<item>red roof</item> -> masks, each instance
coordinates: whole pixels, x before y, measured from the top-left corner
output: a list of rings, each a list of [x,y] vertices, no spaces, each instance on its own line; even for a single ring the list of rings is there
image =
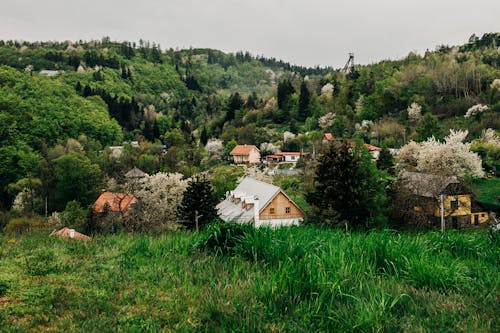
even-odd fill
[[[366,144],[366,143],[364,144],[366,148],[370,151],[380,151],[383,149],[376,146],[370,144]]]
[[[307,155],[310,153],[306,152],[278,152],[275,154],[280,155]]]
[[[254,149],[258,151],[260,150],[254,145],[237,145],[237,146],[233,148],[233,149],[230,153],[230,155],[248,155],[252,152],[250,151],[254,150]]]
[[[93,205],[92,207],[94,212],[100,213],[104,212],[105,206],[107,206],[109,211],[116,212],[123,212],[131,208],[131,205],[138,202],[138,199],[132,194],[117,193],[107,192],[103,192],[99,197]]]
[[[83,239],[90,239],[90,237],[85,235],[78,232],[73,229],[70,229],[66,227],[64,227],[64,228],[54,233],[54,235],[55,235],[66,238]]]
[[[325,133],[323,138],[326,140],[331,141],[329,140],[333,140],[333,135],[330,133]]]

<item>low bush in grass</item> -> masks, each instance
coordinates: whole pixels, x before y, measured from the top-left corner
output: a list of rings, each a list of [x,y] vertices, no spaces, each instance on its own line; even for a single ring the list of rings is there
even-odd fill
[[[45,222],[41,217],[33,217],[21,216],[23,217],[14,218],[10,220],[7,224],[4,229],[4,233],[7,235],[20,235],[30,233],[37,233],[48,232],[50,229]]]
[[[30,255],[25,258],[24,266],[25,270],[29,275],[34,276],[42,276],[46,275],[50,273],[56,273],[58,266],[54,250],[49,248],[43,248],[36,251]]]
[[[9,284],[8,283],[4,281],[0,281],[0,297],[1,297],[5,296],[9,288]]]

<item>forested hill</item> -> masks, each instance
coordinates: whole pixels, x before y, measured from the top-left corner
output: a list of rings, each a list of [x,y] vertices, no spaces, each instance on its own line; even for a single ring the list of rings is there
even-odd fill
[[[253,56],[248,53],[227,54],[213,49],[163,50],[155,43],[114,42],[105,37],[101,41],[57,42],[34,42],[0,41],[0,197],[4,206],[8,206],[12,197],[7,186],[27,177],[39,177],[45,186],[50,186],[57,165],[68,156],[76,159],[82,169],[97,167],[96,174],[112,176],[136,164],[149,171],[176,171],[189,174],[209,168],[217,161],[211,161],[204,147],[210,137],[223,140],[226,149],[237,142],[260,145],[266,142],[286,150],[307,149],[327,131],[338,137],[355,137],[378,145],[396,147],[409,139],[422,140],[432,135],[441,138],[449,128],[468,128],[472,137],[478,137],[485,128],[499,129],[500,91],[499,49],[500,33],[491,33],[458,47],[443,46],[422,56],[410,53],[406,58],[357,67],[349,73],[341,73],[330,68],[305,68],[274,59]],[[142,149],[117,162],[106,157],[106,146],[120,144],[126,141],[140,141]],[[286,130],[302,136],[283,142],[283,134]],[[157,154],[160,145],[167,145],[166,155]]]

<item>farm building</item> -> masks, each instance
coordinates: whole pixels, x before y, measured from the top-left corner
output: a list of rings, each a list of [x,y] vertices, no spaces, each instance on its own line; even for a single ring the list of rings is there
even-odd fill
[[[216,206],[220,218],[226,222],[247,223],[252,223],[255,227],[266,226],[270,226],[275,227],[280,226],[297,225],[304,219],[304,213],[297,205],[282,189],[274,185],[246,177],[241,182],[233,191],[228,192],[225,199]]]

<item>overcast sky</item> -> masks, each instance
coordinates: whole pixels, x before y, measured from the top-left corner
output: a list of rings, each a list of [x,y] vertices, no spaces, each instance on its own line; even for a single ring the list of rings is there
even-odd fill
[[[140,38],[161,44],[162,49],[169,48],[205,47],[219,49],[227,52],[248,51],[255,55],[278,58],[299,65],[312,66],[316,65],[342,67],[348,59],[348,52],[355,52],[355,62],[364,64],[386,59],[400,58],[412,51],[423,52],[440,44],[456,45],[465,43],[472,33],[481,36],[484,32],[500,32],[500,1],[494,0],[307,0],[96,0],[75,1],[68,0],[0,0],[0,39],[45,40],[60,40],[99,39],[105,35],[115,40],[138,41]]]

